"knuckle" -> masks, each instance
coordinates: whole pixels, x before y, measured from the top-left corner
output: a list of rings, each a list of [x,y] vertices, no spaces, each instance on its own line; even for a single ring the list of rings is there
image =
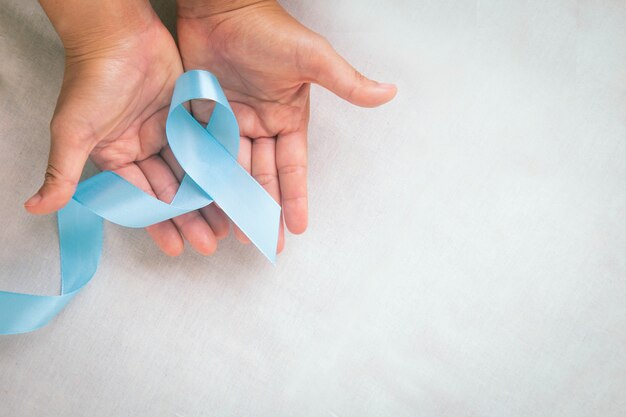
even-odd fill
[[[275,145],[276,141],[274,137],[260,137],[254,139],[254,144],[255,146],[260,145],[265,146],[269,146],[273,147]],[[260,124],[260,121],[257,122]]]
[[[157,195],[160,199],[167,199],[174,198],[172,197],[176,194],[177,190],[178,192],[179,184],[172,181],[171,182],[167,182],[162,185],[156,189],[155,190],[155,191]]]
[[[298,58],[296,61],[301,64],[299,69],[303,71],[307,70],[311,72],[311,77],[316,77],[327,68],[327,63],[334,53],[334,49],[328,40],[320,34],[314,33],[304,44],[299,46],[298,51]]]
[[[258,173],[254,175],[255,180],[262,186],[264,187],[273,183],[277,181],[277,175],[272,173]]]
[[[77,185],[77,181],[70,179],[59,169],[55,165],[48,163],[44,177],[44,182],[50,184],[58,184],[56,185],[65,184],[75,186]]]
[[[174,218],[176,226],[178,227],[180,231],[184,233],[184,229],[187,229],[188,225],[192,225],[191,220],[195,220],[197,218],[192,214],[194,213],[187,213],[180,216]]]
[[[54,141],[59,140],[64,143],[80,149],[87,149],[94,135],[93,130],[91,126],[87,126],[74,120],[70,120],[66,116],[58,114],[53,117],[50,122],[50,132],[51,136]]]
[[[302,201],[307,201],[307,197],[306,193],[302,194],[298,194],[289,196],[284,196],[282,197],[283,203],[287,202],[292,203]]]
[[[290,164],[282,166],[278,169],[279,175],[283,176],[286,175],[306,175],[307,168],[305,164]]]
[[[317,33],[315,33],[312,38],[313,42],[313,44],[318,46],[317,47],[323,52],[335,51],[328,39],[322,35]]]
[[[55,115],[51,120],[49,125],[50,131],[53,136],[56,134],[61,133],[62,128],[63,124],[60,117]]]
[[[64,117],[60,116],[54,116],[50,123],[50,131],[52,138],[57,138],[72,137],[73,135],[68,134],[68,127],[72,125],[66,121]]]

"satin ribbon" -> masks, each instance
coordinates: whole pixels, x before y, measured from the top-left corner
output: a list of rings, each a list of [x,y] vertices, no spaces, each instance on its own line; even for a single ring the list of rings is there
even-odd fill
[[[104,171],[80,183],[73,198],[58,214],[58,224],[61,264],[61,294],[54,296],[33,295],[0,291],[0,335],[29,332],[46,325],[89,282],[97,269],[102,249],[103,219],[127,227],[142,228],[206,206],[215,201],[230,218],[271,262],[275,262],[280,214],[280,207],[273,199],[236,161],[239,145],[239,129],[233,112],[216,78],[207,71],[189,71],[180,76],[176,83],[166,125],[168,142],[176,158],[186,173],[174,200],[168,204],[148,195],[113,172]],[[215,107],[206,128],[196,121],[183,104],[192,99],[206,99],[215,101]]]

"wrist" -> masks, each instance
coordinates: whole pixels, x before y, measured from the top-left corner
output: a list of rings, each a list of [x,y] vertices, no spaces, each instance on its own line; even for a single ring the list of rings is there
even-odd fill
[[[68,57],[81,56],[100,51],[105,51],[124,44],[130,38],[146,30],[157,18],[147,0],[108,0],[104,1],[82,0],[39,0],[62,42]]]
[[[276,5],[278,1],[272,0],[177,0],[177,15],[179,18],[192,19],[196,19],[222,15],[227,13],[254,7],[270,5]]]

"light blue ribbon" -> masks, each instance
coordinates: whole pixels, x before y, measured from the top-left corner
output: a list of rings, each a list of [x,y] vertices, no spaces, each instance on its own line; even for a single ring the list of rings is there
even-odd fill
[[[177,160],[186,172],[179,189],[170,205],[145,193],[116,174],[109,171],[102,172],[80,183],[73,198],[58,214],[58,222],[61,264],[61,295],[45,296],[6,292],[0,292],[0,335],[29,332],[46,325],[89,282],[97,269],[102,249],[103,219],[126,227],[141,228],[166,220],[217,202],[221,208],[271,262],[275,262],[280,214],[280,207],[273,199],[236,161],[239,145],[239,129],[233,112],[216,78],[207,71],[189,71],[180,76],[176,83],[166,125],[168,142]],[[206,128],[196,121],[182,104],[192,99],[206,99],[215,101],[215,107]]]

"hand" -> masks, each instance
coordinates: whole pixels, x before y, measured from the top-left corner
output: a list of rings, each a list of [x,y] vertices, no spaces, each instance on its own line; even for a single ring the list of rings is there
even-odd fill
[[[282,205],[284,221],[291,233],[303,233],[307,226],[307,129],[309,118],[309,90],[311,82],[318,83],[351,103],[365,107],[374,107],[389,101],[396,95],[396,87],[389,84],[381,84],[364,77],[339,56],[325,39],[303,26],[274,1],[261,1],[179,0],[177,28],[181,55],[185,69],[207,69],[217,76],[235,113],[240,127],[241,141],[239,163]],[[195,117],[203,119],[206,108],[194,101],[192,107]],[[282,249],[285,242],[282,221],[277,251]],[[248,238],[235,228],[238,239],[246,243]],[[223,213],[214,213],[215,217],[223,217]]]
[[[76,30],[76,24],[68,25],[65,21],[68,17],[65,13],[60,21],[55,21],[55,15],[47,10],[66,47],[66,63],[63,83],[51,125],[51,149],[43,187],[24,205],[29,212],[39,214],[49,213],[63,207],[72,196],[88,156],[101,170],[113,170],[148,193],[168,203],[174,197],[183,174],[167,144],[165,133],[165,122],[175,81],[182,72],[182,65],[174,40],[146,2],[147,9],[120,28],[99,28],[93,31],[97,36],[92,36],[89,30],[77,35],[64,29]],[[183,235],[199,253],[210,254],[216,249],[217,239],[228,234],[228,222],[208,224],[202,214],[209,215],[217,209],[209,207],[146,228],[161,250],[170,255],[179,255],[184,248]]]

